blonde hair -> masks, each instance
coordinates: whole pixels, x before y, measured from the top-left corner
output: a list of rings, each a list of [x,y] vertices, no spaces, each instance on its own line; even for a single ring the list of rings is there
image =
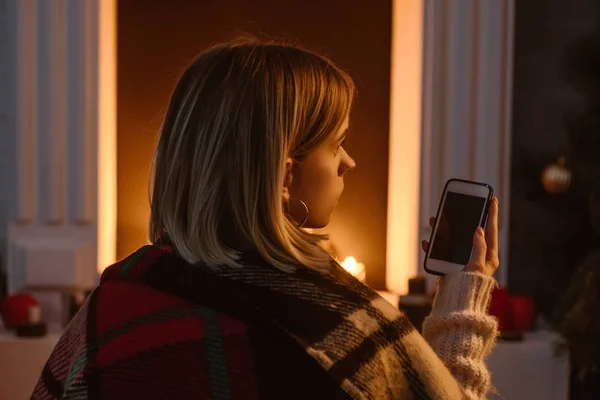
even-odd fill
[[[341,127],[351,108],[355,87],[350,77],[326,58],[292,45],[248,39],[238,40],[214,46],[198,56],[184,72],[172,94],[154,157],[149,240],[155,242],[166,235],[181,256],[191,263],[200,263],[212,266],[239,266],[240,249],[236,249],[236,243],[247,243],[273,266],[290,272],[299,264],[315,269],[327,268],[332,259],[317,245],[324,236],[312,234],[296,226],[287,216],[282,200],[286,159],[300,160],[316,147],[330,139]]]

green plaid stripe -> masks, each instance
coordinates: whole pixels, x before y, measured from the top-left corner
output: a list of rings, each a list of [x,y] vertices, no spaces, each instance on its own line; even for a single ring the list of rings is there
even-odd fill
[[[153,246],[143,246],[129,257],[127,259],[123,264],[120,270],[121,275],[126,277],[127,276],[128,276],[129,269],[137,262],[145,252]]]
[[[230,399],[229,382],[227,367],[224,356],[224,347],[218,319],[216,311],[203,307],[197,309],[203,323],[204,333],[204,342],[206,347],[210,378],[211,394],[211,399],[225,400]]]
[[[104,345],[120,337],[141,327],[161,322],[172,320],[183,319],[197,315],[196,310],[188,305],[158,310],[148,314],[141,315],[117,326],[99,335],[96,339],[90,342],[72,366],[68,374],[65,385],[65,391],[68,389],[75,378],[86,365],[90,354],[94,354]]]

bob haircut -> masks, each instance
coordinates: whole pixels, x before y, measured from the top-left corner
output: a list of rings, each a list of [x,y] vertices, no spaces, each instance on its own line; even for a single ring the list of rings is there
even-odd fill
[[[351,78],[328,59],[293,45],[275,42],[263,42],[249,38],[242,38],[209,48],[198,56],[184,72],[172,93],[154,156],[149,235],[152,243],[166,237],[185,260],[213,267],[238,266],[242,250],[255,250],[273,266],[285,271],[292,271],[300,264],[319,271],[329,267],[332,258],[317,245],[326,236],[313,234],[297,226],[288,215],[282,196],[286,159],[291,158],[298,163],[315,148],[331,139],[340,128],[350,112],[356,88]]]

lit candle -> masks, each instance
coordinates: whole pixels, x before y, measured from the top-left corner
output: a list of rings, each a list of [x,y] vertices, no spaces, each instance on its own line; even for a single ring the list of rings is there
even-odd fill
[[[343,268],[356,278],[362,282],[364,282],[366,273],[364,263],[358,263],[355,258],[350,256],[345,259],[341,264]]]

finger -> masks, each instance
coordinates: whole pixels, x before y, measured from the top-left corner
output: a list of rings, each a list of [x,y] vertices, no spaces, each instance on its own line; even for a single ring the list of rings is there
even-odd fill
[[[498,199],[494,198],[490,206],[486,228],[485,239],[486,237],[487,249],[486,260],[492,262],[497,268],[498,260],[498,224],[499,206]]]
[[[436,218],[434,217],[430,217],[429,222],[430,227],[433,229],[435,224]]]
[[[467,265],[465,270],[473,272],[485,272],[486,268],[486,260],[487,246],[484,231],[482,227],[478,227],[473,237],[473,251],[471,257],[471,259]]]
[[[421,243],[421,246],[424,252],[427,252],[429,248],[429,243],[425,240],[424,239]]]

